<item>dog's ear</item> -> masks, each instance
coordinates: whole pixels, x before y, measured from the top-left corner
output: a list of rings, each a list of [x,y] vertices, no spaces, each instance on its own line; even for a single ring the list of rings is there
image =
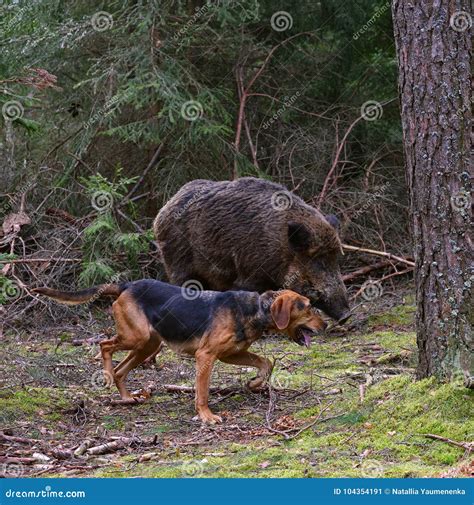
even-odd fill
[[[283,294],[278,296],[272,304],[270,310],[272,318],[276,325],[279,330],[287,329],[289,323],[293,300],[286,294]]]

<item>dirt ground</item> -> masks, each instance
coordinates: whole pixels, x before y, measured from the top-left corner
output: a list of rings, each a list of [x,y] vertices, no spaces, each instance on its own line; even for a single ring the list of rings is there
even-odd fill
[[[194,418],[193,392],[194,362],[165,349],[152,367],[138,369],[129,375],[130,390],[145,388],[153,393],[146,403],[134,406],[112,405],[118,397],[117,390],[105,388],[102,382],[101,363],[97,358],[97,338],[110,331],[111,319],[102,309],[92,307],[62,308],[65,320],[40,332],[7,334],[3,340],[0,361],[0,468],[5,476],[180,477],[386,477],[473,476],[474,466],[471,449],[474,441],[473,392],[463,389],[462,384],[439,384],[433,380],[415,381],[416,345],[413,329],[414,306],[411,295],[384,297],[377,307],[370,304],[360,306],[350,325],[314,339],[311,349],[301,348],[282,336],[270,336],[252,346],[253,351],[275,360],[275,369],[269,386],[256,394],[247,390],[245,384],[255,373],[251,370],[218,363],[213,374],[210,408],[224,418],[223,425],[203,426]]]

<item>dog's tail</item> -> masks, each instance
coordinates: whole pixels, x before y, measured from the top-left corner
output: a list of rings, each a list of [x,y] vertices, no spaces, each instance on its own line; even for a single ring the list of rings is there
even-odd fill
[[[114,298],[119,297],[122,292],[126,288],[122,285],[116,284],[102,284],[97,286],[75,292],[70,292],[51,289],[46,287],[33,289],[32,292],[44,295],[55,300],[60,303],[71,305],[75,305],[84,303],[106,296],[110,296]]]

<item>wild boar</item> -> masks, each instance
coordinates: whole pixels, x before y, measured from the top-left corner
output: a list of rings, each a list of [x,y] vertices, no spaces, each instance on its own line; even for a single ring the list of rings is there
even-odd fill
[[[248,290],[261,292],[283,288],[293,290],[307,296],[315,306],[334,319],[343,322],[349,317],[348,299],[338,263],[342,249],[336,226],[337,218],[330,216],[326,217],[283,186],[263,179],[246,177],[231,181],[194,180],[183,186],[160,211],[154,222],[154,232],[161,251],[163,263],[170,282],[181,285],[186,281],[192,280],[207,289],[220,290]]]

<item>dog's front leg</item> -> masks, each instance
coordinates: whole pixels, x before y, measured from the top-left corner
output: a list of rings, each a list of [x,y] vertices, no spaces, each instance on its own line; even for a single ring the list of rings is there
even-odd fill
[[[216,359],[216,356],[204,350],[198,350],[196,353],[196,386],[195,405],[197,413],[200,419],[205,423],[213,424],[222,422],[222,418],[212,413],[208,405],[209,387],[211,374],[213,365]]]
[[[273,369],[273,364],[269,359],[261,357],[253,353],[246,351],[241,351],[232,355],[220,358],[220,360],[226,363],[243,366],[249,366],[257,368],[259,371],[256,377],[250,380],[247,385],[251,391],[255,391],[264,386],[271,374]]]

